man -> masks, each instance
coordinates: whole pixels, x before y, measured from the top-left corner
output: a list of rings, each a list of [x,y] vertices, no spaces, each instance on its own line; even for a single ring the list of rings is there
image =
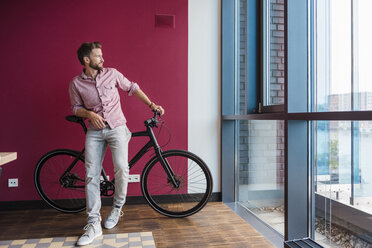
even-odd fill
[[[72,112],[77,116],[89,119],[89,127],[86,137],[85,164],[86,170],[86,195],[88,223],[83,229],[87,231],[78,239],[77,245],[86,245],[91,243],[94,239],[102,234],[100,210],[101,206],[100,189],[100,175],[103,159],[108,145],[111,149],[114,166],[115,180],[115,186],[114,205],[110,214],[104,224],[105,228],[110,229],[114,227],[118,222],[119,218],[123,214],[121,210],[126,200],[127,189],[129,173],[128,160],[128,143],[132,135],[126,125],[126,120],[122,111],[118,89],[121,89],[136,97],[152,109],[164,114],[164,109],[149,100],[145,93],[139,89],[138,84],[131,82],[115,69],[102,67],[104,60],[102,54],[101,45],[98,41],[90,43],[83,43],[78,50],[78,58],[80,62],[84,67],[83,71],[80,75],[73,78],[69,86],[69,90]]]

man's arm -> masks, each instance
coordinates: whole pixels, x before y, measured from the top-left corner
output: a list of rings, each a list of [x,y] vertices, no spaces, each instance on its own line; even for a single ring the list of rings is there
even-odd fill
[[[166,112],[164,110],[161,106],[154,104],[156,103],[151,102],[147,96],[141,89],[137,89],[133,94],[135,96],[144,103],[148,106],[153,110],[155,109],[156,110],[162,115]]]
[[[136,83],[131,82],[122,74],[119,71],[115,70],[113,71],[116,72],[118,82],[118,86],[125,91],[130,95],[134,95],[153,110],[155,109],[161,113],[162,114],[166,113],[165,112],[163,108],[150,101],[146,94],[142,91]]]
[[[69,93],[71,105],[72,112],[77,116],[79,117],[86,118],[90,119],[92,124],[97,128],[102,129],[105,127],[104,122],[105,121],[102,117],[95,113],[84,108],[84,105],[79,93],[75,86],[73,82],[71,82],[69,86]]]
[[[104,118],[97,114],[91,111],[87,110],[84,108],[80,108],[76,111],[76,115],[83,118],[87,118],[90,119],[91,122],[96,128],[101,129],[105,128],[105,123],[104,125],[105,120]]]

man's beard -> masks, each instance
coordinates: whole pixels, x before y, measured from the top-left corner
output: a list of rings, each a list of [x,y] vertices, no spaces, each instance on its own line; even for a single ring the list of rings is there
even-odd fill
[[[92,61],[90,61],[89,66],[93,69],[98,70],[98,71],[103,69],[103,66],[98,64],[93,64]]]

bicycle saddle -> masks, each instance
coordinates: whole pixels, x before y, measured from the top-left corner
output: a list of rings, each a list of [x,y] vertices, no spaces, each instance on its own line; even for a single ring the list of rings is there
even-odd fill
[[[72,122],[79,123],[83,122],[83,118],[73,115],[69,115],[65,117],[66,120]]]

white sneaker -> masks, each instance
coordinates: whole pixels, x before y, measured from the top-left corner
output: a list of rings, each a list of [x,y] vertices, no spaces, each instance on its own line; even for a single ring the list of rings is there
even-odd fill
[[[87,231],[78,239],[77,244],[78,245],[80,246],[87,245],[93,242],[94,239],[102,235],[102,233],[101,222],[98,221],[93,223],[88,223],[83,229]]]
[[[106,220],[104,224],[104,226],[106,229],[110,229],[117,225],[118,222],[120,217],[121,217],[125,214],[121,211],[121,208],[119,208],[113,207],[113,208],[110,214]]]

